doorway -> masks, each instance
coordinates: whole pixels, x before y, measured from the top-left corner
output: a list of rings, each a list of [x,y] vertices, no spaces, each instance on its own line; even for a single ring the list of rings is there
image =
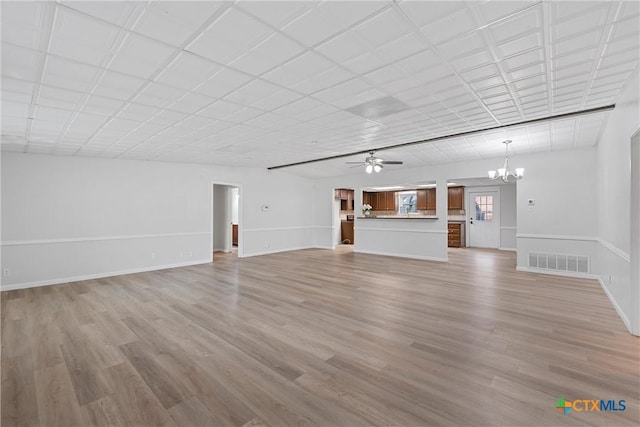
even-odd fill
[[[334,248],[338,245],[353,245],[355,236],[354,229],[354,217],[355,194],[354,189],[350,188],[337,188],[333,190],[334,201],[333,205],[334,229],[333,237],[334,241]]]
[[[490,248],[494,248],[498,249],[500,246],[500,192],[497,190],[475,190],[469,189],[467,201],[469,222],[468,220],[469,247]]]
[[[227,184],[218,184],[214,183],[212,186],[212,223],[211,246],[212,258],[214,253],[222,253],[238,255],[241,243],[240,212],[240,206],[241,192],[238,186]]]

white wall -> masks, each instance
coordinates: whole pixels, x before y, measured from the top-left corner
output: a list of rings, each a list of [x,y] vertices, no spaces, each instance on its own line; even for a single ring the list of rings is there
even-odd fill
[[[595,232],[597,220],[596,183],[595,173],[596,157],[596,149],[575,150],[529,156],[521,163],[526,169],[526,177],[517,183],[517,237],[518,269],[528,270],[528,257],[530,252],[570,255],[589,256],[591,268],[587,275],[592,274],[597,263],[597,249]],[[528,210],[528,199],[535,199],[534,210]]]
[[[517,208],[516,210],[517,200],[516,195],[517,184],[501,185],[500,188],[500,207],[501,211],[500,216],[501,223],[500,230],[500,249],[505,250],[516,250],[517,242],[516,236],[517,228]]]
[[[238,224],[239,218],[239,189],[235,187],[230,188],[231,196],[231,220],[232,224]]]
[[[212,182],[240,185],[244,200],[240,210],[242,252],[238,256],[248,256],[312,246],[311,219],[308,208],[312,185],[310,180],[260,169],[217,167],[202,165],[107,159],[65,157],[4,153],[2,157],[2,267],[10,269],[10,276],[2,278],[2,289],[6,289],[45,284],[188,264],[210,262],[211,255]],[[260,207],[266,203],[271,207],[270,212],[262,212]]]
[[[599,264],[597,271],[600,281],[628,328],[636,334],[640,334],[640,325],[631,325],[632,313],[638,310],[638,301],[632,299],[633,287],[639,287],[639,283],[632,283],[630,277],[631,266],[630,261],[631,232],[630,228],[631,218],[630,195],[631,188],[630,143],[632,135],[640,128],[639,89],[639,80],[637,70],[633,79],[629,81],[616,105],[615,110],[610,114],[598,143],[598,156],[596,168],[597,186],[597,212],[598,216],[597,227]],[[635,216],[640,214],[634,211]]]

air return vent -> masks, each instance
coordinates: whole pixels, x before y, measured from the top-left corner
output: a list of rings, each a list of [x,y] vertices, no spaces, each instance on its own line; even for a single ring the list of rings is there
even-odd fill
[[[529,252],[529,268],[549,270],[573,273],[583,273],[588,274],[590,269],[590,260],[588,256],[539,253]]]

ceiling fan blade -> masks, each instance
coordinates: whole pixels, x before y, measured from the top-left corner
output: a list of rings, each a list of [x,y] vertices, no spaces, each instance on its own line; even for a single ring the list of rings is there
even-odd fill
[[[357,162],[351,161],[349,162],[344,162],[347,164],[354,164],[363,165],[367,163],[362,162]]]
[[[387,165],[399,165],[404,163],[401,161],[383,161],[385,160],[379,162],[379,163]]]
[[[360,164],[353,166],[349,166],[349,168],[357,168],[362,167],[362,164]]]

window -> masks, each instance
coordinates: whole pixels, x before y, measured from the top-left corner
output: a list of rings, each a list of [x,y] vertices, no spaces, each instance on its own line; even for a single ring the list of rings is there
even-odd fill
[[[401,214],[417,213],[417,195],[416,191],[408,191],[404,192],[398,192],[398,213]]]
[[[475,219],[478,221],[482,221],[491,222],[493,218],[493,196],[475,196]]]

